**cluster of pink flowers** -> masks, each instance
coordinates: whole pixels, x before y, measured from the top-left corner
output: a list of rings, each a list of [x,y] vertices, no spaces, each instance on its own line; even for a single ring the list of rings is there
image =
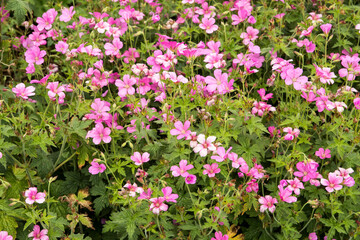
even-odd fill
[[[187,172],[195,167],[191,164],[187,165],[187,160],[182,160],[179,162],[179,166],[173,166],[169,169],[172,171],[172,175],[175,177],[181,176],[184,177],[186,185],[187,184],[195,184],[197,179],[195,175],[194,175]]]
[[[328,175],[328,179],[321,178],[321,184],[326,187],[326,191],[330,193],[334,191],[335,190],[339,191],[338,190],[342,189],[344,185],[348,187],[353,187],[351,186],[355,185],[355,180],[349,175],[355,171],[351,168],[346,169],[342,168],[340,168],[334,172],[330,172]]]

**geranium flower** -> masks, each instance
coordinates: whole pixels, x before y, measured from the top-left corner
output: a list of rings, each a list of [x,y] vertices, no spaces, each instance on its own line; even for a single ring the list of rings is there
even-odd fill
[[[211,240],[228,240],[229,238],[229,236],[225,234],[224,236],[222,233],[223,232],[217,231],[219,232],[215,232],[215,238],[211,238]]]
[[[19,97],[20,97],[25,100],[29,99],[30,96],[34,96],[35,95],[34,90],[35,92],[35,87],[31,86],[27,87],[26,88],[24,83],[18,83],[13,89],[12,87],[12,92],[14,92],[18,98]]]
[[[188,174],[188,172],[187,171],[195,167],[191,164],[187,165],[187,160],[181,160],[179,164],[179,168],[178,166],[173,166],[169,169],[172,171],[172,175],[175,177],[177,177],[181,175],[182,177],[186,177]]]
[[[155,214],[159,214],[161,210],[162,211],[167,211],[169,206],[164,203],[165,199],[164,197],[159,197],[157,198],[151,198],[150,200],[151,204],[150,207],[150,211],[151,211]]]
[[[77,11],[73,11],[74,7],[72,5],[70,8],[66,8],[62,9],[62,15],[60,15],[59,20],[65,22],[69,22],[73,16],[76,12]]]
[[[91,166],[89,168],[89,173],[93,174],[91,175],[95,175],[97,174],[102,173],[106,170],[106,166],[104,164],[100,164],[98,163],[98,159],[93,159],[92,163],[91,161]]]
[[[326,191],[330,192],[328,193],[335,191],[333,190],[338,190],[342,189],[343,186],[341,184],[343,181],[343,177],[339,176],[335,173],[329,173],[328,176],[328,180],[326,179],[321,179],[321,181],[320,181],[323,186],[326,186]]]
[[[0,231],[0,240],[13,240],[13,238],[10,234],[9,236],[7,231]],[[1,11],[1,7],[0,9]]]
[[[30,48],[25,52],[25,59],[27,63],[32,64],[41,65],[44,61],[43,57],[46,55],[46,51],[44,50],[40,50],[40,48],[36,46],[34,46]]]
[[[269,195],[264,196],[266,197],[260,197],[259,200],[258,200],[261,205],[260,208],[260,212],[264,212],[268,209],[269,211],[273,213],[274,212],[276,207],[275,208],[275,203],[279,203],[278,202],[276,198],[273,198]]]
[[[49,237],[47,236],[48,230],[46,229],[44,229],[40,231],[40,227],[39,225],[35,225],[32,232],[29,234],[28,235],[29,239],[31,236],[33,239],[34,240],[49,240]]]
[[[191,132],[192,131],[188,130],[190,126],[190,120],[189,122],[188,120],[184,122],[184,124],[180,121],[175,122],[174,127],[175,125],[175,129],[170,130],[170,134],[174,136],[178,135],[177,138],[178,140],[183,138],[187,138],[190,134]]]
[[[151,159],[149,159],[150,154],[147,152],[143,153],[142,156],[139,152],[135,152],[133,156],[129,157],[132,158],[130,159],[134,161],[135,165],[140,165],[145,162],[147,162]]]
[[[324,150],[324,148],[319,148],[319,150],[315,152],[315,155],[319,157],[320,159],[331,158],[331,154],[330,156],[331,151],[328,149]]]
[[[218,30],[218,26],[216,25],[215,24],[215,20],[216,19],[212,18],[203,17],[202,22],[202,23],[198,26],[202,29],[206,30],[206,33],[210,34],[217,30]]]
[[[94,144],[98,145],[102,141],[106,143],[108,143],[111,141],[111,137],[109,136],[111,132],[110,128],[104,128],[103,124],[99,123],[97,123],[93,129],[88,132],[85,138],[93,138],[93,140]]]
[[[37,188],[36,187],[32,187],[27,190],[26,190],[24,195],[26,198],[25,202],[28,204],[33,204],[34,202],[41,203],[45,202],[45,198],[46,194],[42,192],[37,192]]]
[[[196,183],[196,179],[197,179],[195,175],[187,174],[185,178],[185,183],[188,184],[194,184]]]
[[[215,177],[215,174],[219,173],[221,171],[219,167],[218,169],[218,164],[216,163],[212,163],[214,164],[207,164],[203,166],[206,169],[204,170],[203,171],[203,175],[207,175],[206,174],[211,178],[211,177]]]
[[[172,188],[170,187],[164,187],[166,188],[162,188],[162,190],[161,190],[164,195],[164,200],[167,202],[172,202],[176,203],[177,201],[175,200],[179,197],[178,196],[177,194],[172,194]]]
[[[208,153],[208,149],[210,151],[215,151],[216,149],[216,147],[211,143],[213,142],[217,139],[216,138],[215,136],[210,136],[206,139],[205,140],[205,135],[201,134],[199,134],[197,138],[198,143],[194,150],[195,153],[199,153],[201,157],[205,157]]]

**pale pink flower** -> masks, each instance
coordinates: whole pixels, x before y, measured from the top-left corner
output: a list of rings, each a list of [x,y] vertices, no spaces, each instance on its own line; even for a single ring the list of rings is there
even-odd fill
[[[70,8],[66,8],[62,9],[62,15],[60,15],[59,20],[65,22],[69,22],[73,16],[76,12],[77,11],[73,11],[74,7],[72,5]]]
[[[333,84],[334,82],[333,78],[336,78],[336,74],[335,76],[334,72],[329,72],[332,70],[329,68],[321,68],[315,65],[314,64],[316,71],[316,75],[320,78],[320,82],[324,83],[325,84]]]
[[[149,188],[150,189],[146,189],[148,190],[146,191],[141,192],[139,198],[138,196],[139,201],[141,199],[150,199],[152,194],[152,190]]]
[[[296,128],[294,128],[294,131],[291,127],[287,127],[283,129],[284,130],[282,131],[287,133],[284,137],[285,140],[290,140],[288,141],[294,140],[294,138],[298,137],[300,133],[300,130]]]
[[[342,189],[343,186],[341,184],[343,181],[343,177],[340,176],[335,173],[329,173],[328,176],[328,180],[323,178],[322,177],[321,181],[320,181],[323,186],[327,186],[326,187],[325,189],[329,192],[333,192],[334,190],[338,190]]]
[[[260,212],[264,212],[268,209],[269,211],[273,213],[274,212],[276,207],[275,208],[275,203],[279,203],[278,202],[276,198],[273,198],[269,195],[264,196],[266,197],[260,197],[259,200],[258,200],[261,205],[260,208]]]
[[[57,15],[58,14],[56,10],[52,8],[53,9],[49,9],[47,12],[43,13],[42,17],[38,17],[36,20],[37,24],[38,22],[37,28],[40,32],[41,31],[45,29],[45,30],[49,30],[52,28],[52,24],[53,24]]]
[[[170,132],[170,134],[174,136],[178,135],[177,138],[178,139],[186,138],[190,135],[191,131],[189,130],[188,130],[190,126],[190,120],[189,122],[188,120],[184,122],[184,124],[180,121],[175,122],[174,127],[175,125],[175,129],[171,129]]]
[[[242,157],[238,157],[238,154],[231,152],[233,153],[229,153],[228,156],[229,160],[233,161],[232,162],[232,167],[234,168],[238,168],[246,163],[245,161]]]
[[[35,87],[31,86],[27,87],[24,86],[26,85],[22,83],[18,83],[13,89],[12,87],[12,92],[14,92],[18,98],[19,97],[20,97],[26,100],[29,99],[30,96],[34,96],[35,95],[34,90],[35,92]]]
[[[207,175],[206,174],[211,178],[216,176],[214,175],[218,173],[221,171],[219,167],[218,169],[218,164],[216,163],[212,163],[214,164],[207,164],[203,166],[206,169],[204,170],[203,171],[203,175]]]
[[[151,155],[147,152],[143,153],[142,156],[139,152],[135,152],[133,156],[130,157],[132,161],[133,160],[136,166],[137,164],[138,166],[144,163],[144,162],[148,162],[150,160],[149,156]]]
[[[8,235],[8,232],[4,231],[0,231],[0,240],[13,240],[13,237],[10,235]],[[1,7],[0,9],[1,11]]]
[[[320,159],[331,158],[331,154],[330,156],[331,151],[328,149],[324,150],[324,148],[319,148],[319,150],[315,152],[315,155],[319,157]]]
[[[93,138],[93,143],[97,145],[102,141],[106,143],[108,143],[111,141],[111,137],[109,136],[111,132],[110,128],[104,128],[103,124],[101,123],[97,123],[93,129],[88,132],[85,138]]]
[[[138,193],[140,194],[144,192],[144,189],[140,187],[138,187],[136,183],[132,184],[128,181],[124,186],[124,188],[126,188],[129,193],[128,195],[132,197],[135,197],[137,192]]]
[[[40,231],[40,227],[39,225],[35,225],[32,232],[29,234],[28,235],[29,238],[33,237],[33,240],[49,240],[49,237],[47,236],[48,232],[47,228]]]
[[[346,169],[342,168],[339,168],[339,170],[336,170],[334,173],[339,176],[343,177],[345,179],[349,178],[351,173],[352,173],[355,171],[351,168]]]
[[[166,188],[162,188],[162,190],[161,190],[164,195],[164,200],[167,202],[172,202],[176,203],[177,201],[175,200],[179,197],[178,196],[177,194],[172,194],[172,188],[170,187],[164,187]]]
[[[294,178],[293,180],[288,180],[286,181],[290,184],[287,186],[287,190],[288,189],[293,192],[297,195],[301,194],[300,193],[300,189],[304,189],[304,185],[303,184],[298,178]]]
[[[216,148],[213,144],[213,143],[216,139],[216,137],[214,136],[209,136],[206,140],[204,134],[199,134],[197,138],[198,143],[194,150],[195,153],[199,153],[201,157],[205,157],[208,153],[208,149],[210,151],[215,151],[216,149]]]
[[[258,38],[257,34],[258,36],[259,31],[258,29],[254,29],[254,28],[250,26],[246,28],[246,32],[242,32],[240,35],[240,38],[244,39],[243,42],[246,46],[247,45],[252,41],[256,40]]]
[[[115,39],[111,42],[113,43],[107,43],[104,45],[105,51],[105,55],[117,56],[115,57],[119,58],[121,57],[121,55],[119,51],[123,48],[123,43],[121,42],[119,38],[113,38]]]
[[[185,183],[188,184],[194,184],[196,183],[196,179],[197,179],[195,175],[189,174],[185,177]]]
[[[151,211],[155,214],[159,214],[161,210],[162,211],[167,211],[169,206],[164,203],[165,199],[164,197],[159,197],[157,198],[151,198],[150,200],[151,204],[150,207],[150,211]]]
[[[359,30],[359,34],[360,32],[360,24],[357,24],[355,27],[356,30]]]
[[[215,19],[213,18],[209,18],[205,17],[202,19],[202,23],[198,26],[202,29],[206,30],[206,33],[210,34],[217,30],[218,30],[218,26],[216,25],[215,24]]]
[[[40,48],[36,46],[34,46],[30,48],[25,52],[25,59],[27,63],[32,64],[41,65],[44,61],[43,57],[46,55],[46,51],[44,50],[40,50]]]
[[[99,164],[98,161],[100,160],[96,159],[92,159],[94,160],[90,163],[91,165],[88,170],[89,170],[89,173],[93,174],[91,175],[95,175],[101,173],[102,173],[106,170],[106,166],[103,164]]]
[[[58,100],[59,104],[60,104],[64,103],[65,95],[64,91],[66,90],[65,86],[59,86],[59,82],[49,82],[46,88],[49,89],[48,94],[49,98],[53,101],[56,101],[56,96],[58,96]]]
[[[218,155],[211,156],[211,159],[213,159],[218,162],[222,162],[227,158],[229,153],[232,148],[231,146],[226,152],[224,147],[217,147],[217,153]]]
[[[69,46],[66,42],[62,41],[59,41],[56,45],[55,43],[55,48],[57,52],[62,52],[60,53],[65,54],[67,51]]]
[[[211,76],[207,76],[205,79],[205,81],[208,85],[207,84],[206,89],[210,92],[215,92],[217,89],[217,92],[222,93],[224,89],[224,83],[227,82],[228,76],[228,74],[226,73],[221,73],[223,72],[219,69],[214,70],[214,74],[215,78]]]
[[[288,203],[292,203],[297,201],[297,198],[293,196],[291,196],[292,192],[289,188],[285,188],[284,190],[283,186],[279,185],[278,187],[279,191],[279,195],[282,202],[283,201]]]
[[[273,94],[274,93],[270,93],[266,94],[266,92],[264,88],[262,88],[257,91],[260,96],[261,96],[262,100],[266,101],[272,98]]]
[[[187,171],[195,167],[191,164],[187,165],[187,160],[181,160],[179,164],[179,167],[174,165],[169,169],[172,171],[172,175],[175,177],[177,177],[181,175],[182,177],[186,177],[188,174],[188,172]]]
[[[115,84],[119,89],[118,95],[121,97],[125,97],[127,95],[133,95],[135,92],[135,88],[132,86],[137,82],[136,78],[132,77],[129,76],[131,75],[126,74],[125,76],[124,74],[123,80],[117,79],[119,80],[116,80]]]
[[[26,190],[24,195],[26,198],[25,202],[28,204],[33,204],[34,202],[41,203],[45,202],[45,198],[46,194],[43,192],[37,192],[37,188],[35,187],[31,187],[27,190]]]

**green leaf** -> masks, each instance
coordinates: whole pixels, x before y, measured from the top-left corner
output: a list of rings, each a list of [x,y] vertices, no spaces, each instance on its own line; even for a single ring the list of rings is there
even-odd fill
[[[15,240],[17,232],[16,230],[18,226],[17,222],[16,222],[15,218],[8,215],[5,212],[1,211],[0,212],[0,228],[2,231],[6,231],[11,235],[12,235]]]
[[[25,21],[25,17],[27,13],[27,12],[31,12],[31,10],[27,1],[23,0],[9,0],[6,6],[6,9],[14,11],[14,15],[16,20],[18,24],[20,24]]]

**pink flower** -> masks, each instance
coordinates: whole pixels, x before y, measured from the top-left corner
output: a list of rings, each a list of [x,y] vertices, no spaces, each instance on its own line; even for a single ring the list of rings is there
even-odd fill
[[[132,184],[128,181],[124,186],[124,188],[126,188],[129,193],[128,195],[132,197],[135,197],[136,195],[136,193],[142,194],[144,191],[144,189],[140,187],[138,187],[136,183]]]
[[[34,46],[30,48],[25,52],[25,59],[27,63],[32,64],[41,65],[44,61],[43,57],[46,55],[46,51],[44,50],[40,50],[40,48],[36,46]]]
[[[123,81],[119,79],[117,80],[116,80],[115,84],[119,89],[118,95],[121,97],[125,97],[127,95],[132,95],[135,93],[135,89],[136,88],[132,87],[136,82],[137,81],[136,78],[132,77],[129,77],[131,76],[127,74],[123,76]]]
[[[247,26],[246,32],[241,33],[240,38],[244,39],[243,42],[246,46],[247,45],[252,41],[253,41],[258,38],[257,33],[258,35],[259,31],[258,29],[254,29],[253,27],[249,26],[248,28]]]
[[[102,141],[106,143],[108,143],[111,141],[111,137],[109,136],[111,132],[110,128],[104,128],[103,124],[101,123],[97,123],[93,129],[88,132],[85,138],[93,138],[93,143],[97,145]]]
[[[48,94],[49,98],[53,101],[56,101],[56,96],[60,97],[58,99],[59,104],[60,104],[64,103],[65,95],[64,91],[66,90],[65,87],[66,86],[59,86],[59,82],[49,82],[46,88],[49,89]]]
[[[220,93],[222,93],[224,89],[224,83],[227,82],[228,76],[227,72],[222,74],[222,72],[220,69],[216,69],[214,72],[215,79],[211,76],[207,76],[204,81],[208,84],[206,88],[209,92],[215,92],[216,90]]]
[[[177,194],[172,194],[172,188],[170,187],[164,187],[166,188],[162,188],[162,190],[161,190],[164,195],[164,200],[167,202],[172,202],[176,203],[177,201],[175,200],[179,197],[178,196]]]
[[[140,165],[145,162],[147,162],[151,159],[149,159],[150,154],[147,152],[143,153],[142,156],[139,152],[135,152],[133,156],[129,157],[132,158],[130,159],[134,161],[135,165]]]
[[[185,176],[189,175],[187,171],[195,167],[191,164],[187,165],[187,160],[181,160],[179,164],[180,167],[176,166],[173,166],[169,169],[172,171],[172,175],[175,177],[177,177],[181,175],[183,177],[187,177]]]
[[[150,207],[150,211],[151,211],[155,214],[159,214],[161,210],[162,211],[167,211],[169,206],[164,203],[165,199],[164,197],[160,197],[158,198],[151,198],[150,201],[151,203]]]
[[[282,202],[283,201],[288,203],[292,203],[297,201],[297,198],[293,196],[291,196],[292,192],[289,188],[285,188],[284,190],[283,186],[279,185],[278,187],[279,191],[279,195]]]
[[[70,8],[66,8],[62,9],[62,14],[59,18],[59,20],[65,22],[69,22],[73,16],[76,12],[77,11],[73,11],[74,7],[72,5]]]
[[[225,148],[221,147],[217,147],[217,152],[218,156],[214,155],[216,156],[211,156],[211,159],[213,159],[218,162],[222,162],[227,158],[229,153],[232,148],[231,146],[225,153]]]
[[[35,87],[31,86],[27,87],[24,86],[26,85],[22,83],[18,83],[15,88],[12,88],[12,92],[14,92],[18,98],[19,97],[20,97],[26,100],[30,97],[28,96],[33,96],[35,95],[34,90],[35,92]]]
[[[300,68],[295,68],[297,69],[292,68],[288,68],[286,72],[285,84],[288,85],[293,85],[296,90],[301,90],[304,83],[305,84],[308,80],[309,79],[305,76],[301,76],[303,72],[304,71]]]
[[[93,159],[92,163],[91,161],[91,166],[89,168],[89,173],[93,174],[91,175],[95,175],[97,174],[102,173],[106,170],[106,166],[104,164],[100,164],[98,163],[98,159]]]
[[[50,9],[41,16],[43,17],[38,17],[36,20],[37,24],[38,22],[37,28],[40,32],[41,31],[45,29],[45,30],[49,30],[52,28],[52,24],[53,24],[57,15],[58,14],[56,10],[52,8],[53,9]]]
[[[304,186],[302,182],[297,178],[293,179],[295,180],[288,180],[286,181],[290,184],[286,187],[291,191],[292,191],[297,195],[301,194],[300,193],[300,189],[304,189]]]
[[[49,237],[47,236],[48,230],[46,229],[44,229],[40,231],[40,227],[39,225],[35,225],[32,232],[29,234],[28,235],[29,239],[31,236],[33,239],[34,240],[49,240]]]
[[[141,199],[150,199],[152,194],[152,190],[149,188],[150,189],[146,189],[148,190],[146,191],[141,192],[139,198],[138,196],[139,201]]]
[[[0,231],[0,240],[13,240],[13,237],[10,235],[8,235],[8,232],[4,231]]]
[[[188,184],[195,184],[196,183],[196,179],[197,179],[195,175],[188,174],[185,178],[185,183]]]
[[[113,42],[112,40],[112,45],[111,43],[107,43],[104,45],[105,51],[105,55],[117,56],[115,57],[119,58],[121,57],[121,55],[119,51],[123,48],[123,43],[121,42],[119,38],[114,38]]]
[[[299,136],[300,132],[300,130],[296,128],[294,128],[294,131],[291,127],[287,127],[282,130],[287,133],[284,137],[285,140],[289,140],[290,141]]]
[[[0,160],[3,156],[3,155],[1,151],[0,154]]]
[[[261,96],[262,100],[266,101],[272,98],[273,94],[272,93],[266,94],[266,92],[264,88],[261,88],[261,89],[257,91],[260,96]]]
[[[331,158],[331,154],[330,156],[331,151],[328,149],[324,150],[323,148],[319,148],[319,150],[315,152],[315,155],[319,157],[320,159]]]
[[[343,181],[343,177],[336,175],[336,173],[329,173],[328,176],[328,180],[322,178],[321,181],[320,181],[323,186],[326,186],[326,188],[325,188],[329,193],[335,191],[333,190],[338,190],[342,189],[343,186],[341,184]]]
[[[314,64],[316,71],[316,75],[320,78],[320,82],[324,83],[325,84],[333,84],[334,82],[333,78],[336,78],[336,76],[333,72],[329,72],[332,70],[329,68],[321,68],[315,65]]]
[[[260,212],[264,212],[268,209],[269,211],[273,213],[274,212],[276,207],[275,206],[274,204],[278,202],[276,198],[273,198],[269,195],[264,196],[266,197],[260,197],[259,200],[258,200],[261,205],[260,208]]]
[[[247,185],[246,190],[248,192],[253,192],[251,191],[258,192],[259,188],[258,184],[256,179],[252,179],[251,181],[247,183],[248,187]]]
[[[24,201],[28,204],[33,204],[34,202],[41,203],[45,202],[45,198],[46,194],[43,192],[39,192],[38,194],[36,187],[32,187],[27,190],[26,189],[24,196],[25,194],[26,200]]]
[[[210,34],[217,30],[218,30],[218,26],[216,25],[215,24],[215,20],[214,18],[210,18],[210,19],[206,17],[203,17],[202,22],[202,23],[198,26],[202,29],[206,30],[206,33]]]
[[[332,24],[328,23],[329,24],[324,24],[320,26],[320,27],[326,36],[328,35],[332,27]]]
[[[302,181],[305,182],[309,181],[309,180],[318,178],[319,174],[317,173],[317,169],[319,165],[319,164],[314,161],[310,161],[305,164],[304,162],[299,162],[296,164],[296,168],[300,171],[295,171],[294,174],[294,176],[298,177],[302,177]]]
[[[310,233],[308,239],[311,240],[317,240],[318,238],[315,232],[311,232],[313,233]]]
[[[55,43],[55,48],[57,52],[60,52],[64,54],[67,52],[68,48],[69,45],[65,42],[63,41],[59,41],[56,45]]]
[[[218,169],[218,164],[216,163],[214,163],[210,165],[208,164],[204,165],[205,170],[203,170],[203,175],[207,175],[206,174],[211,178],[216,176],[214,175],[218,173],[221,171],[219,167]]]
[[[177,138],[178,139],[186,138],[190,135],[191,131],[189,130],[188,130],[190,126],[190,121],[185,121],[184,125],[181,121],[178,121],[174,123],[175,129],[170,130],[170,134],[174,136],[178,135]]]
[[[356,109],[360,109],[360,98],[356,98],[353,100],[354,106]]]
[[[233,152],[231,153],[229,153],[228,156],[229,160],[233,161],[232,162],[232,167],[234,168],[238,168],[246,163],[244,159],[242,157],[238,157],[238,154],[237,154]]]
[[[228,240],[229,238],[229,236],[225,234],[224,236],[222,233],[223,232],[217,231],[219,232],[215,232],[215,238],[211,238],[211,240]]]
[[[216,138],[215,136],[209,136],[206,140],[204,134],[199,134],[197,138],[198,143],[194,150],[195,153],[199,153],[201,157],[204,157],[208,154],[208,150],[213,151],[217,150],[216,149],[216,147],[211,143],[213,142],[217,139]]]

